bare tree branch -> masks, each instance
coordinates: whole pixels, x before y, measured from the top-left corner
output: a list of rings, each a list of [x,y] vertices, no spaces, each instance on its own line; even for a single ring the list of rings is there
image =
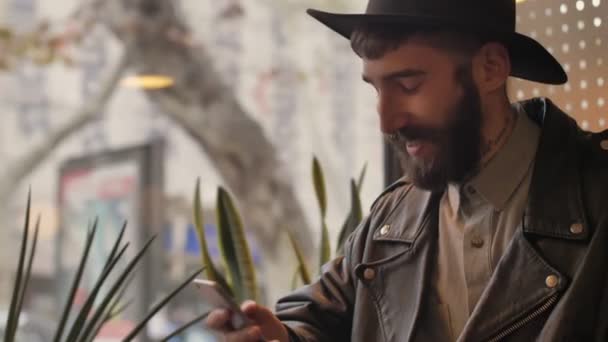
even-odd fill
[[[132,67],[138,72],[144,74],[150,73],[168,75],[175,80],[174,86],[166,90],[148,92],[150,99],[155,102],[201,146],[221,175],[229,188],[238,200],[247,224],[270,252],[277,252],[281,229],[291,229],[306,251],[313,251],[309,227],[284,166],[279,162],[276,148],[265,135],[261,126],[240,104],[233,89],[228,87],[214,67],[214,62],[201,45],[192,46],[175,39],[176,33],[186,35],[188,30],[182,19],[178,17],[174,2],[165,0],[144,1],[138,0],[125,0],[109,3],[101,19],[119,39],[123,40],[131,34],[136,46]],[[127,30],[124,23],[128,23]]]
[[[117,86],[125,71],[129,63],[130,53],[127,48],[126,51],[103,85],[100,88],[99,94],[90,100],[85,99],[84,106],[73,115],[73,118],[63,125],[49,133],[47,137],[34,148],[23,156],[17,160],[12,162],[8,168],[3,172],[3,176],[0,180],[0,203],[6,203],[7,198],[12,194],[21,181],[35,169],[60,143],[95,119],[97,114],[105,107]]]

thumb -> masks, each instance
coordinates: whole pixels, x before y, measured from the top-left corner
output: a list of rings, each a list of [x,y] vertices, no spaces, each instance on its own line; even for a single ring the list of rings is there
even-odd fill
[[[254,321],[261,329],[264,337],[268,340],[281,342],[282,341],[288,341],[288,334],[286,328],[270,309],[260,305],[253,301],[248,300],[241,305],[241,309],[247,317]]]
[[[247,300],[241,305],[241,309],[245,315],[256,322],[261,325],[273,322],[278,320],[272,312],[267,308],[258,304],[251,300]]]

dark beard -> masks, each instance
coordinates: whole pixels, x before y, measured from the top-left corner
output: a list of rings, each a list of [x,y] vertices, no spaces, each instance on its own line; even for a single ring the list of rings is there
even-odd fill
[[[400,158],[403,171],[416,186],[426,190],[435,191],[443,191],[448,183],[460,183],[476,170],[480,161],[481,129],[481,105],[478,91],[473,82],[469,68],[461,68],[456,75],[457,79],[463,88],[463,97],[454,107],[451,111],[452,120],[443,127],[419,127],[411,126],[401,129],[388,140],[395,149]],[[410,140],[420,140],[437,144],[437,152],[432,160],[417,160],[410,156],[406,148],[406,143]]]

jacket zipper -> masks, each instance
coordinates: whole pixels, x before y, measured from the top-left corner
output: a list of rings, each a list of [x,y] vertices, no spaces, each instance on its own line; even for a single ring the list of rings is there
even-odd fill
[[[516,322],[488,341],[490,342],[497,342],[509,335],[531,321],[550,308],[556,302],[558,298],[558,294],[555,294],[546,301],[543,305],[539,307],[527,316],[520,320]]]

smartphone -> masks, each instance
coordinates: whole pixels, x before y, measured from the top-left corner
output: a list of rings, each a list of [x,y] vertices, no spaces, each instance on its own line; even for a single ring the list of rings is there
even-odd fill
[[[239,306],[229,294],[217,283],[211,280],[199,279],[194,279],[193,282],[201,294],[206,305],[207,305],[213,309],[226,309],[230,311],[231,315],[231,328],[235,330],[239,330],[246,327],[252,323],[241,310]]]

